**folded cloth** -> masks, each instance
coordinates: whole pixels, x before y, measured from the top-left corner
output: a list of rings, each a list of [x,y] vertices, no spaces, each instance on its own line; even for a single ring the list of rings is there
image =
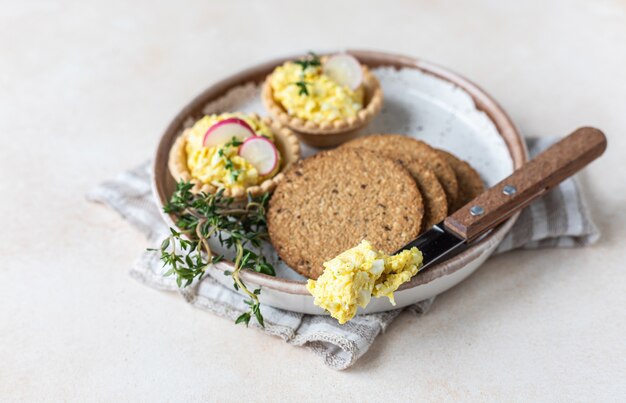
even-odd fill
[[[345,325],[339,325],[336,320],[328,316],[300,314],[263,305],[262,310],[265,322],[264,329],[255,322],[249,324],[267,334],[278,336],[290,344],[304,347],[321,357],[326,365],[338,370],[350,367],[367,351],[376,338],[399,314],[401,310],[357,316]],[[594,243],[599,237],[599,233],[591,218],[575,178],[570,178],[525,209],[513,228],[497,249],[496,254],[518,248],[565,247],[582,246]],[[145,234],[156,245],[168,232],[168,228],[161,217],[153,198],[150,182],[150,163],[144,164],[100,185],[87,195],[89,200],[105,203]],[[244,297],[233,290],[225,287],[209,276],[187,288],[179,289],[176,285],[173,277],[163,277],[164,269],[157,253],[144,251],[132,267],[131,276],[148,286],[167,291],[179,291],[187,302],[194,306],[233,320],[248,309]],[[531,157],[552,144],[556,140],[542,138],[527,140]],[[432,303],[432,299],[404,308],[418,315],[424,314]]]

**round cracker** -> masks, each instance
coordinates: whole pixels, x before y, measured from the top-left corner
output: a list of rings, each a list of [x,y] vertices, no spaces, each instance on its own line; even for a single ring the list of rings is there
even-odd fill
[[[277,187],[271,199],[267,216],[268,231],[271,241],[281,258],[292,268],[304,276],[315,279],[323,272],[323,263],[335,257],[340,253],[355,246],[363,239],[369,240],[375,248],[391,254],[418,236],[424,212],[422,198],[413,179],[407,170],[397,162],[365,150],[336,149],[319,153],[309,158],[295,163]]]
[[[422,224],[422,231],[426,230],[445,219],[448,214],[448,204],[445,192],[441,184],[432,170],[428,168],[426,162],[419,160],[413,160],[403,164],[407,169],[416,182],[423,199],[424,207],[424,216]]]
[[[485,188],[484,183],[479,174],[470,164],[443,150],[437,150],[440,154],[454,170],[459,186],[459,195],[450,212],[451,213],[462,207],[470,201],[484,192]]]
[[[428,168],[434,172],[443,188],[446,194],[449,207],[454,204],[458,194],[458,183],[454,172],[443,157],[434,148],[423,142],[407,136],[399,134],[376,134],[358,138],[346,143],[341,147],[367,149],[378,153],[383,156],[397,160],[404,164],[412,160],[421,160],[425,162]]]

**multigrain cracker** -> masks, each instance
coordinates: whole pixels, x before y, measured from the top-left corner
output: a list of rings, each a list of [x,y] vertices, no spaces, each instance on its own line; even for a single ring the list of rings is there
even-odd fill
[[[368,151],[344,148],[322,152],[296,163],[286,173],[271,199],[267,217],[269,235],[272,243],[281,258],[292,268],[304,276],[315,279],[323,272],[322,263],[331,259],[365,239],[369,240],[375,248],[391,254],[418,236],[424,212],[422,198],[415,182],[407,170],[397,162]]]
[[[423,160],[427,165],[435,174],[443,187],[446,194],[449,207],[454,204],[458,195],[458,183],[454,172],[443,157],[434,148],[423,142],[407,136],[399,134],[377,134],[358,138],[342,145],[342,148],[356,148],[367,149],[378,153],[383,156],[397,160],[404,164],[414,160]]]
[[[474,169],[466,162],[447,152],[442,150],[438,150],[439,154],[444,158],[454,171],[459,185],[459,195],[456,201],[451,208],[451,212],[454,212],[479,195],[485,190],[485,185],[478,172]]]
[[[426,162],[422,160],[412,160],[403,164],[416,182],[423,199],[424,207],[424,217],[422,227],[422,232],[445,219],[448,213],[448,206],[446,194],[442,186],[433,171],[428,168]]]

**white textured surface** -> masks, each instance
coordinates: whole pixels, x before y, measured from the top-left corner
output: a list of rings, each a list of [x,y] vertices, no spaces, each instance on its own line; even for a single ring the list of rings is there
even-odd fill
[[[625,225],[626,182],[620,177],[625,165],[626,91],[626,4],[622,1],[532,1],[520,2],[486,1],[471,2],[322,2],[318,11],[308,2],[248,2],[191,2],[184,6],[160,6],[150,2],[4,2],[0,6],[0,204],[5,217],[0,243],[0,397],[10,400],[195,400],[274,399],[380,400],[384,398],[446,400],[618,400],[626,394],[626,316]],[[340,374],[325,368],[308,353],[186,306],[182,300],[147,289],[127,277],[128,264],[147,243],[113,212],[84,202],[83,194],[93,184],[150,157],[159,134],[181,105],[212,81],[250,63],[305,48],[372,48],[411,54],[445,65],[477,82],[503,104],[524,133],[556,136],[584,124],[597,125],[609,134],[609,151],[581,175],[604,236],[597,246],[581,250],[553,250],[518,252],[491,259],[466,282],[441,296],[429,314],[420,318],[403,314],[353,369]],[[241,16],[255,16],[240,25]]]

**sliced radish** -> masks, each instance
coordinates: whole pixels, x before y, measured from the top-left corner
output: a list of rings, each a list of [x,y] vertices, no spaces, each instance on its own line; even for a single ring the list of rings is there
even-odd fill
[[[331,56],[323,65],[323,73],[329,76],[334,81],[340,84],[355,90],[360,86],[363,80],[363,72],[360,64],[356,58],[348,54],[343,53]]]
[[[251,136],[255,136],[255,132],[249,125],[249,124],[242,119],[238,118],[229,118],[218,122],[211,126],[207,131],[204,137],[203,144],[206,147],[216,146],[224,144],[230,141],[234,138],[238,140],[243,141]]]
[[[279,154],[274,144],[268,139],[262,136],[257,136],[246,139],[239,149],[239,155],[246,160],[256,168],[260,176],[265,176],[270,174],[277,168],[279,161]]]

